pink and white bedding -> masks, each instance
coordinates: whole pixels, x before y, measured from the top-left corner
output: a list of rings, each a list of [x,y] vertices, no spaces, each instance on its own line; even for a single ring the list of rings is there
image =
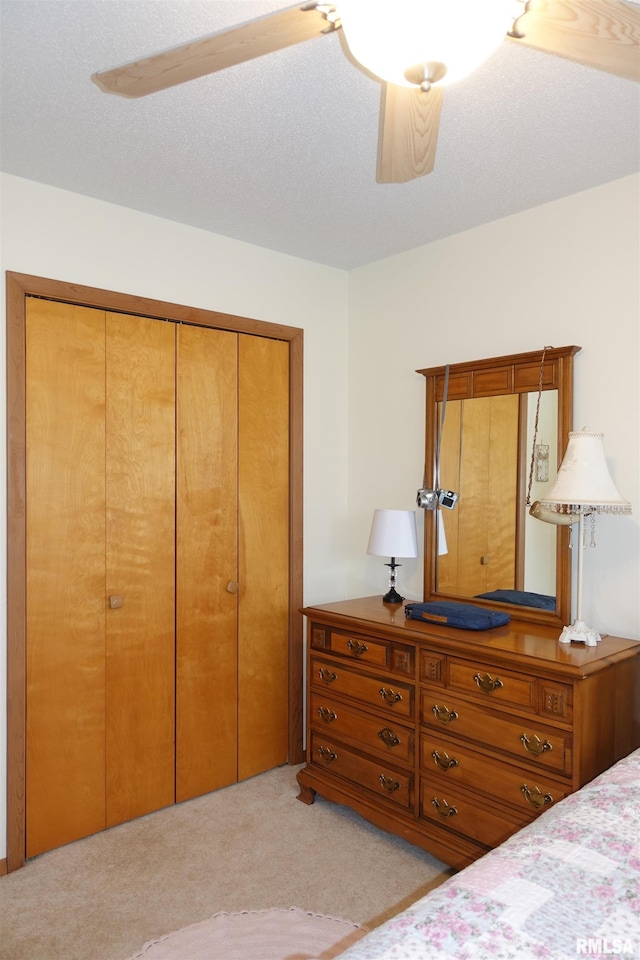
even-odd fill
[[[501,845],[340,954],[340,960],[545,960],[573,960],[582,955],[640,957],[640,749],[562,801]]]

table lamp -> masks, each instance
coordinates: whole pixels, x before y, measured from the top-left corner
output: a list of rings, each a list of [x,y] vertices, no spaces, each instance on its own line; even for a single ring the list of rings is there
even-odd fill
[[[546,497],[540,501],[540,510],[568,516],[578,515],[579,530],[578,539],[576,618],[570,626],[565,626],[559,638],[560,642],[582,642],[589,646],[595,646],[602,639],[595,629],[588,627],[582,619],[582,594],[583,552],[585,545],[585,517],[591,517],[591,546],[595,546],[594,533],[596,513],[623,515],[631,513],[631,503],[622,499],[611,478],[606,463],[602,441],[604,434],[592,432],[585,426],[581,431],[570,432],[568,445],[554,484]]]
[[[390,568],[389,581],[389,591],[382,598],[384,603],[400,603],[405,599],[396,591],[396,568],[401,565],[396,563],[396,557],[413,558],[418,556],[415,510],[375,509],[373,518],[367,551],[370,556],[390,556],[390,563],[386,564]]]

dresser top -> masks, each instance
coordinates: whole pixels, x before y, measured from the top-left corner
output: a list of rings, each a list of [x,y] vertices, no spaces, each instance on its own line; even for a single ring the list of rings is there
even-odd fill
[[[640,641],[605,635],[595,648],[581,643],[560,643],[558,628],[516,620],[515,616],[505,626],[479,631],[472,631],[405,618],[404,604],[388,604],[383,602],[381,596],[375,596],[304,607],[302,612],[305,616],[355,631],[389,637],[399,641],[422,642],[451,653],[481,655],[490,655],[495,659],[507,658],[511,663],[520,658],[530,664],[532,660],[541,662],[547,668],[574,675],[585,675],[601,670],[611,663],[640,656]]]

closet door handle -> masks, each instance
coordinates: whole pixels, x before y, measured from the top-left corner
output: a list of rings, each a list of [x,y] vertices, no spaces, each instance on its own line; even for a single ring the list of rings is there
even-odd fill
[[[109,598],[109,609],[117,609],[122,608],[124,603],[124,599],[123,595],[110,595]]]
[[[231,594],[237,594],[239,587],[239,582],[231,580],[227,583],[226,591]]]

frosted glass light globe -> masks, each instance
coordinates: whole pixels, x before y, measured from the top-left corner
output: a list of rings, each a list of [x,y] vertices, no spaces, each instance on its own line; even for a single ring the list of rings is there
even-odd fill
[[[404,86],[416,86],[405,77],[405,71],[419,64],[428,63],[444,64],[447,73],[438,82],[443,85],[455,82],[474,70],[501,44],[513,22],[513,0],[340,0],[337,6],[347,44],[354,58],[373,74],[393,84]]]

